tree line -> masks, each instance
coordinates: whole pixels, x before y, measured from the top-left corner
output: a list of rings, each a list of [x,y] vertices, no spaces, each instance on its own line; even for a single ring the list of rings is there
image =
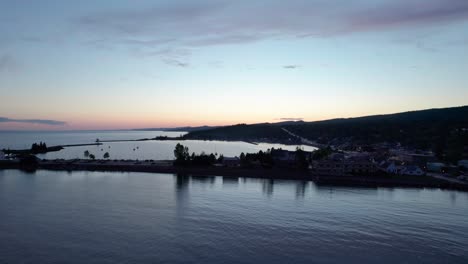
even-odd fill
[[[204,151],[200,154],[195,154],[194,152],[190,155],[188,147],[178,143],[174,150],[174,155],[175,159],[174,162],[174,166],[208,166],[213,165],[216,163],[222,163],[224,158],[223,155],[214,154],[212,153],[207,155]]]

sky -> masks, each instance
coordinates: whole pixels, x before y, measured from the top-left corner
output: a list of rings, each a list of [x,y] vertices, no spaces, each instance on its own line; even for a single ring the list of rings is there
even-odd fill
[[[468,0],[260,0],[136,1],[0,0],[0,130],[51,130],[116,129],[210,125],[226,125],[240,123],[276,122],[298,118],[309,121],[399,112],[413,110],[468,105]]]

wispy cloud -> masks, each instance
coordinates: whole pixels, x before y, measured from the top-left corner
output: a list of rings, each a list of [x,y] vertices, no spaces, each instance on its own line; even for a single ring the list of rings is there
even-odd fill
[[[19,65],[18,61],[12,56],[7,54],[5,55],[0,56],[0,72],[4,71],[9,72],[11,72],[17,70],[19,66]]]
[[[312,0],[308,1],[300,0],[283,1],[263,0],[250,2],[221,0],[223,1],[194,1],[180,2],[138,10],[91,14],[81,18],[78,22],[81,28],[110,38],[118,38],[123,42],[145,46],[158,46],[167,43],[189,46],[222,45],[227,44],[248,43],[269,38],[341,35],[355,32],[388,30],[390,28],[402,28],[424,26],[468,19],[468,0],[402,0],[370,1]]]
[[[178,67],[188,67],[189,65],[189,58],[191,54],[191,51],[187,49],[178,48],[165,48],[160,50],[152,51],[144,50],[140,50],[138,56],[149,57],[158,56],[165,64]]]
[[[338,36],[358,33],[387,31],[397,29],[420,28],[459,21],[468,20],[468,0],[384,0],[380,1],[368,0],[345,1],[339,0],[298,0],[284,1],[280,0],[234,1],[223,0],[215,1],[201,0],[197,1],[168,2],[146,8],[127,10],[117,10],[90,14],[77,19],[76,25],[91,38],[90,43],[97,39],[99,45],[125,45],[137,50],[140,55],[160,57],[162,61],[170,65],[185,67],[189,64],[186,61],[193,50],[204,46],[242,44],[272,39],[302,38]],[[184,55],[175,55],[167,49],[184,50],[189,51]],[[285,69],[295,69],[294,65],[285,65]]]
[[[357,12],[350,17],[348,25],[348,31],[355,31],[384,30],[389,28],[408,27],[418,27],[450,22],[458,20],[468,20],[468,1],[464,0],[413,0],[411,1],[390,1],[387,5],[373,7]]]
[[[169,65],[180,67],[188,67],[189,65],[188,63],[179,61],[175,59],[164,59],[163,62]]]
[[[282,66],[284,69],[296,69],[302,67],[299,65],[286,65]]]
[[[0,123],[6,123],[10,122],[21,123],[42,124],[43,125],[62,126],[67,124],[66,122],[62,121],[53,120],[35,119],[13,119],[5,117],[0,117]]]

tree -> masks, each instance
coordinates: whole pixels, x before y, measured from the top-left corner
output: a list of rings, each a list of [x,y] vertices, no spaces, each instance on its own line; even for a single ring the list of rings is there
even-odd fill
[[[175,148],[174,151],[175,161],[175,165],[187,165],[190,160],[189,150],[188,147],[186,147],[178,143]]]
[[[216,163],[216,157],[212,152],[209,156],[209,162],[212,164]]]
[[[93,160],[95,160],[95,155],[93,154],[89,154],[89,158]]]
[[[248,165],[248,161],[246,159],[246,154],[245,156],[244,152],[241,153],[239,159],[240,157],[240,162],[241,166],[246,166]]]
[[[38,145],[37,143],[32,144],[31,148],[31,152],[34,153],[46,153],[48,149],[47,150],[47,146],[46,143],[42,142],[41,141]]]
[[[103,156],[104,159],[108,159],[110,156],[108,152],[106,152]]]
[[[324,148],[315,150],[312,154],[312,160],[320,160],[326,158],[328,156],[332,153],[332,149],[329,147]]]
[[[304,150],[299,147],[296,148],[295,158],[296,162],[296,166],[301,169],[307,169],[309,164],[308,163]]]
[[[90,154],[91,153],[87,150],[85,151],[84,152],[84,156],[85,158],[89,158]]]

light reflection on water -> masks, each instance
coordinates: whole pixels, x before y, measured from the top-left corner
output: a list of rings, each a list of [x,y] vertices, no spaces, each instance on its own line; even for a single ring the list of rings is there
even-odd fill
[[[0,262],[22,263],[57,262],[77,263],[102,262],[151,263],[157,262],[192,263],[309,263],[313,262],[346,263],[376,262],[385,263],[441,263],[467,263],[468,257],[468,197],[467,193],[434,189],[374,188],[361,188],[318,186],[311,182],[249,178],[232,178],[140,173],[66,172],[37,171],[34,175],[12,170],[0,171]]]

